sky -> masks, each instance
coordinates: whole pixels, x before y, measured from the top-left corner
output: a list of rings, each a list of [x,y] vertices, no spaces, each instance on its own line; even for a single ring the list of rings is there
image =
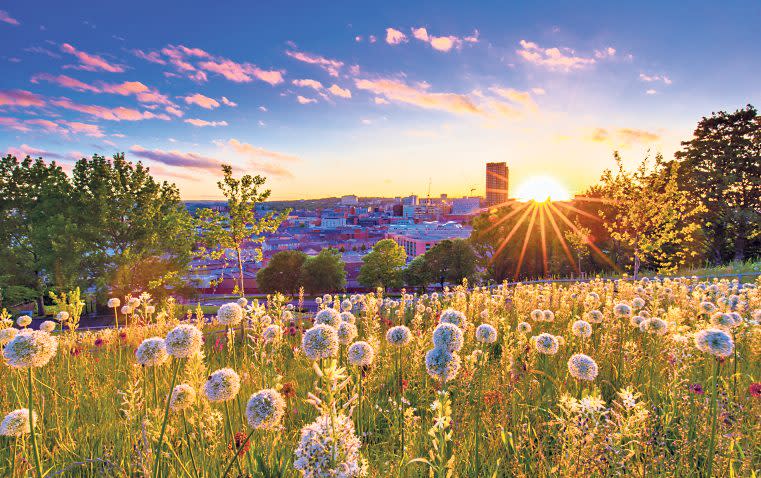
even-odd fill
[[[737,109],[761,100],[761,3],[756,1],[610,2],[461,2],[373,2],[129,1],[0,1],[0,152],[44,157],[68,168],[83,155],[125,153],[128,159],[148,165],[156,177],[176,183],[185,199],[217,199],[221,163],[232,164],[236,174],[265,174],[274,199],[314,198],[355,194],[362,196],[436,195],[484,195],[484,163],[507,161],[512,192],[534,176],[550,176],[574,193],[597,181],[617,149],[629,166],[658,151],[669,159],[691,135],[698,120],[714,111]]]

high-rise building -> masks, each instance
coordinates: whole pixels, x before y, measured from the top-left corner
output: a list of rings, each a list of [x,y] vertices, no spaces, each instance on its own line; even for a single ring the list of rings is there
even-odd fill
[[[486,205],[489,207],[502,204],[506,202],[508,198],[508,177],[509,171],[506,162],[486,163]]]

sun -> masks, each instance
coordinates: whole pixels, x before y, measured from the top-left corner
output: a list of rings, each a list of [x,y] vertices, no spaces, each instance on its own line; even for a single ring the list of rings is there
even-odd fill
[[[533,201],[540,203],[550,201],[563,201],[571,199],[571,195],[565,186],[553,178],[548,176],[536,176],[528,179],[522,183],[516,192],[516,199],[526,202]]]

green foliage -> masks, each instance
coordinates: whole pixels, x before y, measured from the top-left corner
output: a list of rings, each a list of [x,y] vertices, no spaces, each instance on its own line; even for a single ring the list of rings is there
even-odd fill
[[[304,263],[301,270],[301,280],[306,291],[311,294],[327,292],[332,292],[345,289],[346,283],[346,275],[345,264],[339,251],[333,248],[324,248],[316,256],[308,257]]]
[[[257,285],[259,290],[266,293],[273,293],[279,291],[290,294],[295,294],[302,285],[302,268],[307,259],[307,255],[300,251],[295,250],[291,251],[280,251],[273,255],[266,267],[259,270],[256,275]]]
[[[437,244],[424,254],[426,266],[432,279],[439,282],[442,286],[446,281],[455,284],[461,283],[465,279],[473,279],[477,272],[476,263],[477,261],[475,253],[469,242],[461,239],[445,240]]]
[[[432,276],[424,255],[414,258],[403,271],[402,276],[405,285],[411,288],[426,288],[434,279]]]
[[[403,268],[406,262],[406,253],[404,249],[394,241],[390,239],[384,239],[375,244],[372,251],[363,257],[363,263],[358,278],[359,283],[367,287],[381,287],[385,288],[394,287],[399,287],[401,283]]]

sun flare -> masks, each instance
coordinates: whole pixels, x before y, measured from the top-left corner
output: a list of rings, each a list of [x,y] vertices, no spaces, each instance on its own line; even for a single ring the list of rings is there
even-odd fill
[[[571,195],[565,186],[553,178],[548,176],[536,176],[528,179],[519,186],[516,192],[516,198],[520,201],[528,202],[531,201],[539,202],[554,201],[563,201],[571,199]]]

